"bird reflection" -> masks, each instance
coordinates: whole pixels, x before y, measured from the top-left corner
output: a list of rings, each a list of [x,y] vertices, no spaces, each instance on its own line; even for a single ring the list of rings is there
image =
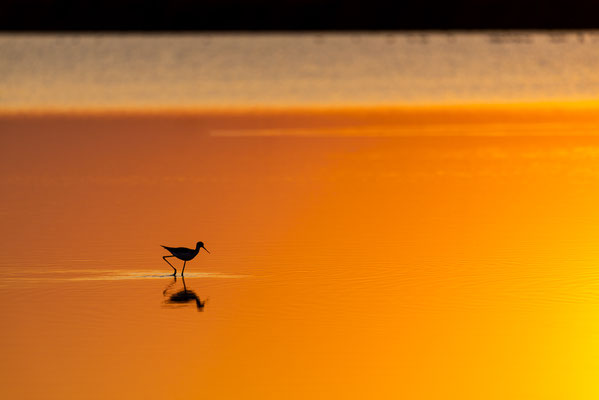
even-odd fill
[[[195,301],[198,311],[204,311],[204,307],[206,303],[206,300],[202,301],[193,290],[186,288],[185,278],[181,277],[183,285],[183,290],[180,290],[173,293],[173,290],[177,282],[177,278],[175,275],[173,281],[167,285],[162,294],[166,297],[164,303],[168,305],[181,306],[192,301]]]

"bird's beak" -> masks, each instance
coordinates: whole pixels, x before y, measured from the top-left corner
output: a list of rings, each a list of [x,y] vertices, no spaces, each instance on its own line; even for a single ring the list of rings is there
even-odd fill
[[[201,247],[207,252],[210,253],[205,247]]]

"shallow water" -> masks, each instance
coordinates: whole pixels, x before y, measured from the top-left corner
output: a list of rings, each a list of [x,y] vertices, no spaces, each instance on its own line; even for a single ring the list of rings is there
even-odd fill
[[[4,398],[298,398],[487,398],[592,399],[597,397],[599,284],[597,240],[599,232],[599,138],[566,136],[498,137],[479,136],[425,137],[213,136],[166,124],[93,120],[72,125],[38,119],[4,126],[0,145],[0,252],[0,302],[2,311],[0,392]],[[209,248],[186,266],[186,279],[172,277],[160,244],[192,247],[200,239]],[[185,287],[205,303],[168,301]]]

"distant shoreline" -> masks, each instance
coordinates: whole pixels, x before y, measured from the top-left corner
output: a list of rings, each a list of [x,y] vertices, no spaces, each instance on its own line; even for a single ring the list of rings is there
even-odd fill
[[[0,112],[0,133],[26,131],[42,124],[45,131],[60,130],[89,130],[90,126],[95,126],[97,130],[118,126],[122,128],[139,129],[154,133],[178,131],[201,133],[219,137],[252,136],[442,136],[460,135],[473,136],[531,135],[538,136],[567,134],[589,136],[599,135],[599,104],[594,102],[579,102],[575,103],[541,103],[489,105],[380,107],[334,107],[185,109],[59,110]]]
[[[61,114],[72,113],[95,114],[179,114],[283,112],[302,110],[320,111],[390,109],[413,114],[421,111],[464,109],[542,108],[546,109],[597,108],[599,104],[599,31],[553,32],[391,33],[261,34],[198,34],[120,35],[114,34],[14,35],[0,34],[0,114]]]

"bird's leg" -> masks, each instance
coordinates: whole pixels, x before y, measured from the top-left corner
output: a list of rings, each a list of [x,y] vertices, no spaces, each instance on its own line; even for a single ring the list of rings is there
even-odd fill
[[[175,257],[171,255],[172,256],[163,256],[163,259],[172,267],[174,271],[173,276],[176,276],[176,271],[177,273],[176,268],[165,258],[171,257]]]
[[[184,265],[182,271],[181,276],[183,276],[186,263],[186,261],[184,261]]]

